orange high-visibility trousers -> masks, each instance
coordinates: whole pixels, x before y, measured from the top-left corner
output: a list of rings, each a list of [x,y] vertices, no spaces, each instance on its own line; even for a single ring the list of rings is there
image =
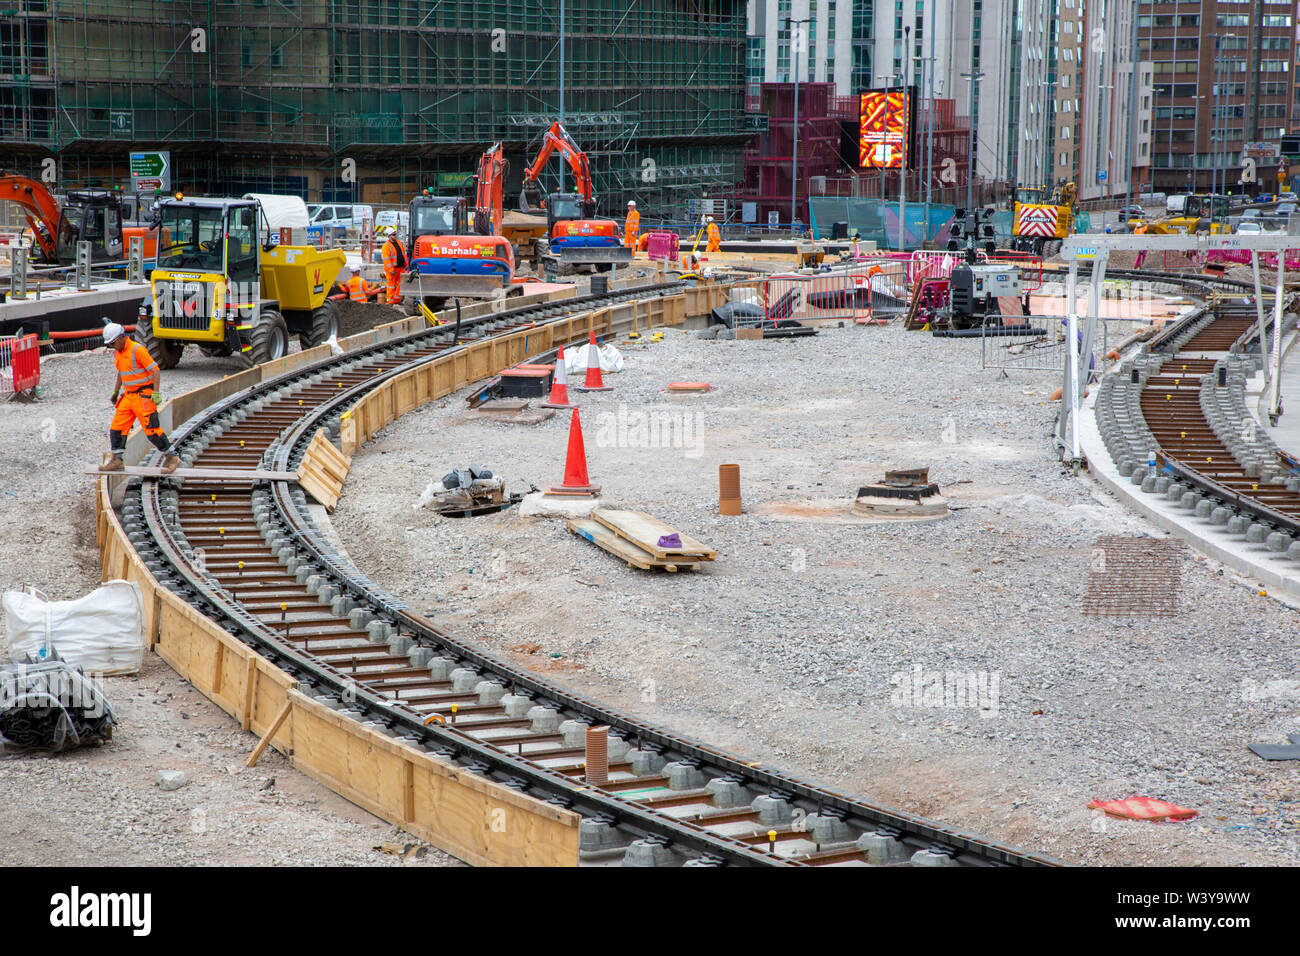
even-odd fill
[[[401,276],[400,269],[385,273],[386,293],[386,300],[388,304],[393,305],[400,304],[402,299],[400,290]]]
[[[152,400],[137,392],[126,392],[118,399],[110,429],[126,437],[136,420],[140,423],[145,435],[152,438],[164,435],[159,423],[156,404]]]
[[[628,213],[625,223],[624,242],[624,246],[629,248],[636,249],[637,243],[637,237],[639,229],[639,213],[634,210]]]

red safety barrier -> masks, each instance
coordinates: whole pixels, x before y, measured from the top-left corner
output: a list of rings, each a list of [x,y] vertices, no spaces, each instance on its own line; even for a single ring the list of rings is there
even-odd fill
[[[0,393],[9,392],[16,394],[36,387],[40,380],[40,348],[36,334],[30,334],[19,337],[0,338]]]

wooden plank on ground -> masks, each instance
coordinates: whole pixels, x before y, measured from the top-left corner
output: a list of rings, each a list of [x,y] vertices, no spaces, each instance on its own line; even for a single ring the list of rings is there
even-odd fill
[[[103,471],[97,468],[85,468],[82,473],[97,476],[106,475],[111,476],[122,475],[161,478],[161,477],[230,480],[255,480],[295,481],[297,477],[293,472],[266,471],[255,469],[221,468],[193,468],[181,467],[169,474],[165,473],[161,467],[125,466],[122,470],[110,471]]]
[[[681,558],[692,561],[715,560],[716,551],[649,514],[640,511],[612,509],[597,509],[591,514],[594,519],[620,537],[626,539],[655,558],[662,560]],[[659,538],[676,532],[681,537],[681,547],[663,548],[658,545]]]
[[[625,561],[628,565],[647,570],[658,567],[673,572],[680,570],[696,570],[699,564],[690,560],[679,560],[665,561],[655,557],[624,538],[619,537],[601,523],[590,519],[571,519],[566,522],[566,527],[572,532]]]

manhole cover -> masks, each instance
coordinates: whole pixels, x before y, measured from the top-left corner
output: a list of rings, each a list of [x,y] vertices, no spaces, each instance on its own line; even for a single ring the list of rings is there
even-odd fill
[[[1154,617],[1176,615],[1184,550],[1182,541],[1112,536],[1099,538],[1092,552],[1088,585],[1083,611],[1086,616]]]

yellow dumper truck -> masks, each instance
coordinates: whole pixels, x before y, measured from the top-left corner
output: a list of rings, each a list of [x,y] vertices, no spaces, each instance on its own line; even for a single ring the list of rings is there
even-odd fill
[[[141,304],[135,335],[163,369],[176,367],[187,344],[194,344],[207,356],[239,355],[253,365],[281,358],[289,351],[289,334],[297,334],[304,349],[320,344],[338,331],[338,306],[328,297],[347,259],[342,251],[272,244],[262,228],[265,218],[257,199],[186,198],[179,195],[160,204],[157,223],[166,240],[159,242],[150,295]]]

